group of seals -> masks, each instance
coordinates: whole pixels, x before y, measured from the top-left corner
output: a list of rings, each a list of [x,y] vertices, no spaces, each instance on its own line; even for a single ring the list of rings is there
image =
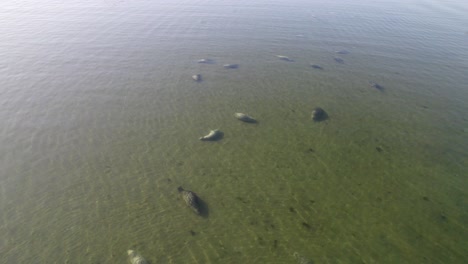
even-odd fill
[[[325,120],[328,118],[328,115],[323,108],[317,107],[312,112],[312,116],[311,114],[312,120],[313,120],[317,122]],[[210,130],[210,132],[206,135],[199,138],[202,141],[215,141],[221,138],[223,134],[219,129],[214,129],[216,130]],[[239,120],[248,123],[257,123],[256,119],[246,114],[242,113],[235,113],[234,116]]]
[[[178,187],[180,193],[181,192],[185,201],[186,201],[187,205],[193,209],[197,214],[199,214],[199,210],[198,206],[197,197],[193,192],[184,190],[182,187]],[[129,250],[127,251],[129,258],[129,260],[131,264],[149,264],[149,262],[141,255],[135,251],[133,250]],[[296,260],[298,264],[313,264],[313,261],[298,253],[299,252],[295,252],[294,251],[293,256]]]
[[[177,189],[186,204],[195,214],[200,215],[202,210],[201,201],[197,194],[180,186]],[[199,138],[202,141],[212,141],[220,139],[223,134],[219,129],[211,130],[208,134]],[[317,121],[322,121],[328,118],[327,113],[322,108],[318,107],[312,111],[312,120]],[[146,260],[140,255],[129,249],[128,253],[132,264],[147,264]],[[250,123],[257,123],[256,119],[244,113],[235,113],[234,117],[243,122]],[[313,263],[297,253],[292,254],[300,264],[308,264]],[[284,55],[277,55],[275,56],[281,60],[291,62],[295,61]],[[238,64],[224,64],[223,67],[227,69],[233,69],[238,68]],[[202,80],[201,74],[196,74],[191,77],[192,79],[198,82]],[[310,67],[316,69],[323,70],[323,68],[316,64],[310,64]],[[211,60],[207,59],[200,59],[197,63],[211,63]],[[340,62],[336,57],[334,61]],[[336,52],[340,54],[347,54],[340,52]]]
[[[369,82],[370,87],[374,88],[382,92],[384,91],[384,87],[381,85],[377,83],[370,81]],[[295,61],[286,56],[282,55],[276,55],[279,59],[290,62],[291,62]],[[345,49],[341,50],[335,51],[336,54],[345,55],[350,53],[348,50]],[[320,65],[316,64],[309,64],[310,67],[316,69],[321,70],[325,70]],[[336,63],[343,64],[345,63],[343,59],[339,57],[334,57],[334,60]],[[313,119],[316,121],[320,121],[316,119],[322,119],[317,116],[315,118],[313,113]],[[320,111],[318,111],[317,114],[320,114]]]
[[[197,63],[204,64],[214,64],[214,61],[211,59],[208,58],[198,59]],[[225,64],[222,66],[226,69],[235,69],[239,67],[239,65],[237,64]],[[193,76],[192,74],[192,79],[197,82],[201,82],[202,81],[202,77],[201,74],[194,74]]]
[[[383,86],[373,82],[369,82],[371,87],[376,89],[380,91],[384,91]],[[284,55],[274,55],[281,60],[289,62],[294,62],[294,60]],[[212,59],[207,59],[203,58],[205,59],[199,59],[196,63],[210,64],[214,63]],[[240,66],[237,64],[225,64],[222,66],[226,69],[236,69]],[[201,74],[194,74],[196,75],[192,75],[192,79],[197,82],[201,82],[202,78]],[[312,63],[308,65],[314,69],[320,70],[324,70],[325,69],[321,66],[317,64],[312,64]],[[350,53],[348,50],[344,49],[340,50],[335,51],[336,54],[345,55]],[[339,57],[335,57],[333,58],[336,63],[343,64],[345,63],[343,59]]]
[[[219,129],[214,129],[216,130],[210,130],[210,132],[206,135],[199,138],[202,141],[214,141],[218,140],[222,138],[223,134]],[[257,123],[257,120],[250,116],[246,114],[242,113],[235,113],[234,116],[241,121],[248,123]]]

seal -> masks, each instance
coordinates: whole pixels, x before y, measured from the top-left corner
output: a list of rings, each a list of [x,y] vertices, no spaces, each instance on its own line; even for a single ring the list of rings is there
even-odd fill
[[[347,50],[344,49],[342,50],[335,51],[335,53],[345,55],[346,54],[348,54],[351,53]]]
[[[255,119],[250,116],[243,113],[235,113],[234,116],[238,119],[244,122],[251,123],[256,123],[257,121]]]
[[[201,74],[194,74],[196,75],[192,75],[192,79],[197,82],[199,82],[203,79],[202,78]]]
[[[314,64],[310,64],[310,68],[311,67],[315,69],[323,70],[323,67],[319,66],[321,65]]]
[[[282,55],[277,55],[275,56],[281,60],[291,62],[295,61],[286,56]]]
[[[180,186],[178,189],[179,193],[181,194],[183,199],[189,208],[190,207],[196,214],[200,215],[201,213],[201,209],[200,202],[198,197],[195,193],[191,191],[185,190]]]
[[[142,256],[133,250],[128,250],[127,252],[129,257],[130,263],[133,264],[149,264]]]
[[[370,81],[369,82],[370,87],[374,88],[380,91],[383,91],[384,89],[384,87],[377,83]]]
[[[200,140],[205,141],[214,141],[220,139],[222,132],[217,129],[213,130],[211,130],[208,134],[204,136],[199,138]]]
[[[344,64],[344,60],[340,58],[336,57],[335,56],[334,61],[341,64]]]
[[[199,63],[209,64],[213,63],[213,60],[212,59],[200,59],[196,62]]]
[[[326,119],[327,119],[328,116],[326,112],[322,108],[318,107],[312,111],[312,118],[313,120],[319,122],[317,121],[322,121]]]
[[[225,64],[222,66],[226,69],[236,69],[240,66],[237,64]]]
[[[296,260],[298,264],[313,264],[313,261],[308,259],[302,255],[297,252],[295,252],[294,251],[293,256]]]

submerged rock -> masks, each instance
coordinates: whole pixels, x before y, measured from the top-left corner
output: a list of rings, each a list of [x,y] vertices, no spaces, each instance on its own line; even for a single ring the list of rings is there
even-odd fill
[[[198,82],[199,82],[203,79],[202,78],[201,74],[194,74],[196,75],[192,75],[192,79]]]
[[[178,190],[180,194],[181,194],[183,199],[187,205],[189,207],[197,214],[201,214],[201,207],[200,202],[198,197],[195,193],[191,191],[185,190],[181,187],[178,187]]]
[[[328,117],[327,113],[321,108],[319,106],[312,111],[312,115],[311,116],[313,120],[319,122],[317,121],[322,121],[328,118]]]
[[[234,116],[238,119],[244,122],[251,123],[256,123],[257,121],[253,118],[252,117],[242,113],[235,113]]]
[[[239,67],[239,65],[237,64],[224,64],[223,67],[227,69],[235,69]]]
[[[310,68],[311,67],[315,69],[323,70],[323,67],[319,66],[321,65],[314,64],[310,64]]]
[[[129,257],[130,263],[133,264],[148,264],[148,262],[139,254],[133,250],[128,250],[127,252]]]
[[[211,130],[208,134],[204,136],[199,138],[200,140],[205,141],[212,141],[220,139],[222,135],[222,132],[217,129],[213,130]]]
[[[281,60],[291,62],[295,61],[286,56],[282,55],[277,55],[275,56]]]

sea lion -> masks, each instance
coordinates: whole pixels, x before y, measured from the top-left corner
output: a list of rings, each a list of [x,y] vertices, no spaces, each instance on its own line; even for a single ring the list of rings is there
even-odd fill
[[[216,140],[220,138],[222,134],[222,132],[217,129],[213,130],[211,130],[208,134],[204,136],[199,138],[200,140],[205,141],[212,141]]]
[[[322,108],[318,107],[312,111],[312,119],[315,121],[322,121],[326,119],[327,119],[328,115],[327,114]]]
[[[310,68],[311,67],[315,69],[323,70],[323,67],[319,66],[321,65],[314,64],[310,64]]]
[[[313,264],[313,261],[308,259],[304,256],[298,253],[299,252],[294,252],[293,255],[295,259],[296,259],[298,264]]]
[[[235,69],[239,67],[239,65],[237,64],[225,64],[222,66],[226,69]]]
[[[185,190],[180,186],[178,189],[179,193],[181,193],[183,199],[187,205],[188,206],[197,214],[201,214],[201,209],[200,202],[198,197],[195,193],[191,191]]]
[[[192,79],[197,82],[199,82],[203,79],[202,78],[201,74],[194,74],[196,75],[192,75]]]
[[[148,264],[148,263],[141,255],[137,253],[133,250],[128,250],[127,252],[129,257],[130,263],[133,264]]]
[[[252,117],[242,113],[235,113],[234,116],[238,119],[244,122],[251,123],[256,123],[257,121],[253,118]]]
[[[295,61],[286,56],[282,55],[277,55],[275,56],[281,60],[291,62]]]
[[[344,60],[340,58],[336,57],[334,58],[335,62],[342,64],[344,64]]]

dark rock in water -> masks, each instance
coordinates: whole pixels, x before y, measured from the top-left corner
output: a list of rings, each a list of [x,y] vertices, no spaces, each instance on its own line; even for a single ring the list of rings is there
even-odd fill
[[[311,67],[315,69],[323,70],[323,67],[319,66],[321,65],[314,64],[310,64],[310,68]]]
[[[201,214],[201,207],[200,202],[198,197],[195,193],[191,191],[185,190],[181,187],[178,187],[179,194],[180,192],[181,194],[183,199],[190,208],[197,214]]]
[[[315,121],[322,121],[328,118],[328,114],[322,108],[318,107],[312,111],[312,119]]]
[[[369,85],[373,88],[377,89],[377,90],[381,91],[385,90],[383,89],[385,88],[377,83],[369,81]]]
[[[344,64],[344,60],[340,58],[336,57],[335,56],[334,61],[341,64]]]
[[[240,66],[237,64],[224,64],[223,67],[227,69],[236,69]]]
[[[349,54],[350,52],[347,50],[338,50],[340,51],[335,51],[335,53],[345,55],[345,54]]]
[[[192,79],[198,82],[202,81],[202,77],[201,74],[194,74],[196,75],[192,75]]]

